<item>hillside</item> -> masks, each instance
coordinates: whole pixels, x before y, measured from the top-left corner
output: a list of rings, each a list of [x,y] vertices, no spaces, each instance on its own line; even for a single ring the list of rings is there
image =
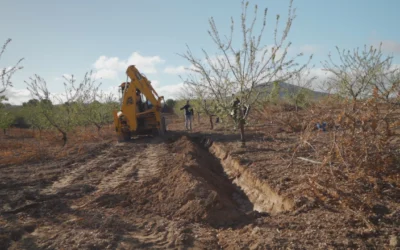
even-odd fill
[[[328,93],[317,91],[294,85],[289,83],[283,82],[279,83],[280,89],[279,94],[280,98],[282,98],[289,93],[293,93],[298,92],[303,89],[310,91],[312,96],[316,99],[323,97],[328,95]],[[273,83],[264,83],[257,86],[256,89],[261,89],[266,92],[261,95],[268,95],[271,91],[273,87]]]

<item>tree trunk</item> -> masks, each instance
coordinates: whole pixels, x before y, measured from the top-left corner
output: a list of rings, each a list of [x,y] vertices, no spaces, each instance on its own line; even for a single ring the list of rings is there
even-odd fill
[[[3,132],[5,136],[6,134],[6,128],[3,128]]]
[[[97,132],[100,133],[101,127],[101,125],[100,125],[96,123],[95,124],[96,128],[97,126]]]
[[[59,131],[62,133],[63,147],[66,145],[67,141],[67,134],[64,132]]]
[[[245,147],[245,131],[244,127],[245,123],[243,119],[241,119],[239,123],[240,129],[241,145],[241,147]]]
[[[213,130],[213,122],[211,114],[209,117],[210,125],[210,129]]]
[[[352,111],[354,112],[356,109],[356,98],[353,97]]]
[[[64,147],[66,145],[67,141],[67,133],[65,131],[58,127],[56,127],[58,131],[62,134],[63,146]]]
[[[246,120],[249,114],[250,110],[250,106],[247,107],[245,107],[245,109],[240,108],[240,114],[239,125],[240,129],[241,143],[241,147],[245,147],[245,127]]]

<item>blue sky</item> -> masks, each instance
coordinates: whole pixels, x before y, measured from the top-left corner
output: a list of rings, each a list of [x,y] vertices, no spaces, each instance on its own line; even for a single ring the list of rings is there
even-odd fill
[[[63,87],[62,74],[73,74],[80,80],[86,71],[95,70],[102,76],[102,88],[109,91],[126,79],[124,73],[126,64],[133,63],[151,79],[160,93],[170,97],[180,88],[181,79],[177,76],[183,66],[188,66],[187,62],[176,53],[184,53],[187,43],[196,54],[202,48],[213,52],[215,48],[207,33],[209,17],[214,16],[221,34],[228,34],[231,15],[238,21],[241,11],[241,0],[171,0],[167,1],[155,0],[106,1],[100,0],[85,1],[71,0],[67,1],[47,0],[1,0],[0,33],[1,44],[8,38],[14,39],[0,61],[0,68],[8,67],[24,56],[24,69],[18,72],[13,79],[14,87],[7,92],[11,103],[17,104],[30,98],[24,81],[34,74],[38,74],[46,79],[51,91],[61,92]],[[326,59],[329,51],[333,51],[336,45],[342,48],[350,49],[383,41],[385,52],[395,56],[395,63],[399,64],[400,44],[400,33],[398,32],[400,1],[392,0],[373,1],[367,0],[294,0],[297,16],[293,24],[289,37],[295,51],[303,51],[307,54],[313,53],[315,68],[321,67],[319,62]],[[276,14],[287,15],[289,0],[253,0],[249,5],[258,4],[260,8],[269,7],[268,28],[265,34],[265,44],[271,43],[272,31]]]

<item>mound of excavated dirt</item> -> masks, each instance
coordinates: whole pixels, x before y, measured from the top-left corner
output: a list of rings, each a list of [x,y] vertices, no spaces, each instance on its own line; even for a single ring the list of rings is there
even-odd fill
[[[251,211],[251,205],[246,196],[241,193],[240,190],[227,179],[218,160],[207,151],[194,143],[184,136],[180,139],[168,145],[168,161],[158,163],[162,165],[160,176],[161,177],[143,181],[140,186],[131,193],[132,197],[139,208],[145,213],[149,211],[155,212],[163,216],[176,219],[182,219],[193,222],[204,222],[216,227],[232,225],[246,220],[247,216],[245,212]]]
[[[374,202],[372,217],[365,217],[359,210],[342,208],[315,199],[302,199],[294,203],[289,191],[300,189],[295,182],[305,168],[301,166],[278,168],[279,156],[284,154],[288,142],[283,140],[268,141],[259,149],[253,140],[245,150],[228,146],[234,142],[216,141],[215,137],[171,132],[164,137],[138,139],[128,143],[118,143],[100,150],[94,155],[32,165],[17,165],[0,167],[0,249],[73,249],[376,249],[396,249],[399,245],[399,211],[397,186],[392,188],[392,193],[382,193],[382,197],[393,197],[393,203]],[[285,177],[284,188],[277,190],[275,183]],[[261,216],[254,211],[267,212],[271,216]],[[245,161],[250,154],[252,161]]]

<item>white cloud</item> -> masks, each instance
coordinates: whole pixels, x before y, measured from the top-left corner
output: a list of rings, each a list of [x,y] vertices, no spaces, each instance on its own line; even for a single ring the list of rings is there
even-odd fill
[[[166,62],[158,56],[145,57],[136,52],[134,52],[128,60],[128,65],[136,65],[140,71],[146,74],[147,74],[157,73],[157,69],[156,71],[155,65],[160,64]]]
[[[159,85],[159,81],[157,80],[153,80],[152,79],[151,84],[153,87],[153,88],[157,88]]]
[[[126,65],[126,63],[125,61],[121,61],[118,57],[112,57],[100,56],[96,61],[94,64],[94,68],[99,70],[103,69],[120,71],[124,69]]]
[[[274,45],[268,45],[265,49],[269,51],[266,54],[265,61],[266,61],[270,58],[271,58],[273,54],[276,49],[276,46]],[[275,61],[277,61],[281,59],[285,52],[285,47],[281,47],[280,49],[275,52]],[[291,47],[290,46],[287,50],[287,54],[288,53],[294,49]],[[261,60],[261,55],[263,55],[264,51],[261,51],[259,54],[259,60]]]
[[[178,98],[182,88],[184,87],[183,83],[179,83],[177,84],[167,85],[159,87],[156,90],[159,95],[164,96],[165,99],[172,98]]]
[[[160,96],[164,96],[165,99],[172,98],[178,98],[181,91],[181,88],[184,86],[183,83],[173,84],[162,86],[160,86],[160,84],[158,80],[154,80],[152,81],[151,82],[152,86],[154,87],[156,91]],[[120,87],[116,86],[111,86],[106,89],[103,90],[103,93],[108,94],[113,94],[116,98],[120,96],[120,93],[118,93]]]
[[[99,79],[116,79],[118,74],[118,71],[109,69],[102,69],[98,71],[97,71],[94,73],[93,74],[94,78]]]
[[[332,73],[326,71],[321,68],[311,68],[310,71],[309,77],[316,77],[316,80],[312,82],[312,88],[317,91],[326,91],[326,82],[331,75],[332,77]]]
[[[110,86],[106,89],[103,89],[101,90],[103,94],[107,96],[112,95],[113,97],[116,101],[119,100],[121,94],[119,93],[120,89],[119,86]],[[99,100],[102,101],[104,100]]]
[[[116,79],[118,75],[126,70],[129,65],[135,65],[140,72],[147,74],[152,74],[157,73],[156,65],[166,62],[158,56],[148,56],[150,57],[143,56],[137,52],[134,52],[129,58],[125,59],[121,59],[117,57],[100,56],[93,65],[93,66],[96,71],[96,75],[98,78],[109,79]]]
[[[184,66],[179,66],[177,67],[167,67],[164,69],[164,73],[171,74],[175,75],[185,73],[186,71]]]
[[[391,68],[391,69],[396,70],[394,69],[400,70],[400,64],[393,64]]]
[[[400,53],[400,43],[396,41],[390,40],[384,40],[386,41],[382,41],[382,50],[387,51],[385,52],[396,53]]]
[[[179,89],[176,85],[169,85],[161,87],[159,87],[159,83],[160,84],[158,80],[154,80],[150,82],[155,89],[156,91],[159,95],[169,96],[167,97],[174,96],[170,94],[173,93],[177,88],[178,90],[177,91],[178,93]],[[120,90],[119,86],[109,86],[109,87],[101,89],[102,93],[106,95],[111,95],[116,99],[114,100],[119,100],[119,99],[121,96]]]
[[[5,95],[8,99],[8,101],[7,102],[13,105],[19,105],[23,103],[23,102],[27,102],[28,100],[32,99],[30,92],[26,89],[18,89],[14,87],[9,87],[11,88],[7,88],[6,91],[1,95]]]
[[[314,90],[321,91],[328,91],[327,86],[326,84],[328,79],[333,77],[334,76],[332,72],[327,71],[322,68],[311,68],[310,71],[309,77],[316,77],[316,79],[312,84],[312,88],[313,86]],[[390,71],[399,70],[400,70],[400,64],[392,64],[391,68],[390,66]]]
[[[62,76],[68,79],[71,79],[72,77],[72,75],[70,74],[63,74]]]

